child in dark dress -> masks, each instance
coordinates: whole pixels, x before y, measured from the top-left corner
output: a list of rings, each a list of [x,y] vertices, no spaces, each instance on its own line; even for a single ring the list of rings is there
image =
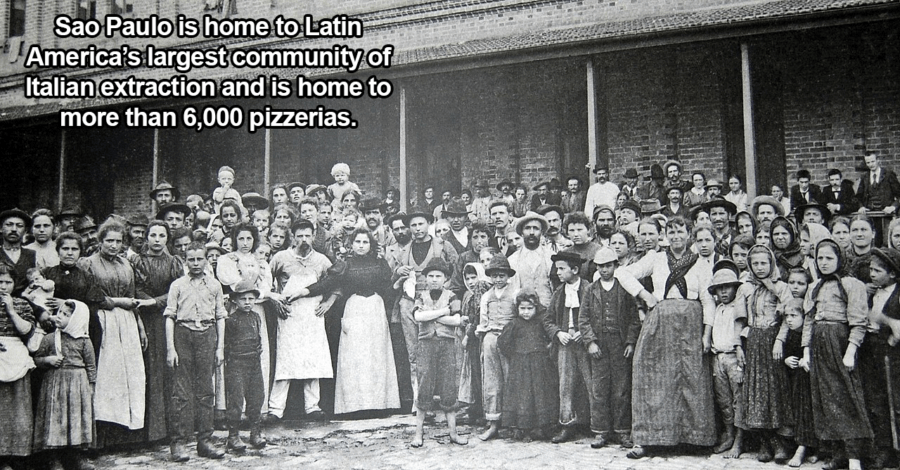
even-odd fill
[[[533,439],[542,439],[546,438],[545,429],[556,422],[558,410],[557,375],[549,354],[548,347],[549,341],[542,325],[543,308],[535,292],[529,288],[518,293],[515,304],[519,315],[505,326],[498,340],[498,346],[501,352],[510,362],[506,381],[502,415],[503,424],[514,429],[514,439],[529,442]]]
[[[787,402],[788,419],[792,425],[793,434],[797,449],[788,463],[789,467],[798,467],[803,463],[805,458],[811,463],[815,463],[818,459],[810,449],[818,446],[813,423],[811,395],[809,373],[799,366],[799,361],[803,354],[801,343],[804,320],[802,299],[794,298],[785,305],[784,316],[784,322],[789,329],[784,347],[784,362],[788,368],[789,393]]]
[[[55,450],[53,468],[60,468],[59,460],[66,460],[76,463],[75,467],[82,470],[94,467],[75,449],[85,449],[93,441],[93,393],[92,386],[96,379],[96,368],[94,350],[88,335],[88,326],[90,319],[89,309],[84,303],[68,299],[49,316],[49,321],[56,326],[56,332],[44,336],[34,358],[36,365],[48,369],[44,376],[34,422],[34,450]]]

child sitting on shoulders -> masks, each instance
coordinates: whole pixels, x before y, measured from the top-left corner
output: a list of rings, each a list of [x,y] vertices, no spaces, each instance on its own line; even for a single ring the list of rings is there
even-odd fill
[[[549,339],[544,330],[542,322],[544,310],[535,291],[528,288],[519,292],[516,297],[515,306],[518,316],[512,319],[503,329],[497,341],[500,352],[508,358],[509,364],[505,394],[503,398],[503,423],[514,429],[514,439],[529,442],[534,439],[546,439],[546,430],[557,421],[558,408],[557,375],[548,352]]]
[[[788,408],[790,412],[789,420],[792,424],[793,435],[797,448],[788,465],[795,468],[800,466],[805,461],[815,463],[819,460],[810,449],[818,446],[813,423],[810,382],[808,372],[800,367],[799,361],[803,354],[801,344],[802,332],[804,323],[803,300],[798,298],[794,298],[784,307],[784,323],[789,329],[784,346],[785,364],[789,369],[787,374],[789,383]]]
[[[417,410],[415,435],[410,446],[417,448],[423,446],[424,432],[424,423],[427,412],[431,410],[433,405],[433,398],[436,394],[440,396],[440,407],[445,413],[449,429],[450,442],[463,446],[468,443],[467,439],[458,435],[456,424],[456,414],[459,407],[458,394],[456,340],[456,329],[461,326],[465,327],[465,321],[460,315],[461,303],[454,293],[443,287],[451,273],[451,267],[443,258],[437,257],[431,259],[422,272],[426,283],[426,289],[416,293],[415,304],[413,311],[415,319],[419,324],[417,360],[417,379],[418,389],[415,406]]]
[[[332,167],[331,174],[335,182],[327,187],[328,191],[331,197],[332,203],[335,207],[340,206],[343,195],[347,192],[354,191],[361,194],[361,191],[355,183],[349,181],[350,171],[349,165],[342,163],[337,163]]]
[[[242,199],[240,193],[231,187],[235,181],[235,172],[230,166],[221,166],[217,172],[218,180],[220,186],[215,189],[212,194],[212,198],[214,207],[214,212],[218,215],[223,202],[227,199],[233,199],[241,208],[242,214],[246,214],[246,210],[242,204]]]

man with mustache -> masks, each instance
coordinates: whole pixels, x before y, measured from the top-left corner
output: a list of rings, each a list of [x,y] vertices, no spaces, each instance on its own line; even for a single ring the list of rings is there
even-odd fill
[[[470,231],[467,225],[469,212],[461,198],[452,198],[447,205],[443,208],[442,215],[445,220],[447,220],[450,226],[450,231],[443,235],[444,240],[451,244],[458,253],[463,253],[469,249],[470,243]]]
[[[522,248],[509,257],[510,265],[517,273],[511,282],[515,287],[523,289],[529,288],[534,289],[543,305],[548,305],[552,294],[550,277],[553,266],[551,258],[553,253],[548,246],[542,245],[541,240],[548,227],[547,220],[542,216],[534,212],[528,211],[515,225],[516,232],[522,236],[523,242]]]
[[[380,198],[368,198],[363,200],[360,206],[360,210],[363,214],[367,227],[373,234],[378,243],[379,255],[383,257],[387,246],[393,243],[393,236],[388,228],[384,226],[383,221],[385,205]]]
[[[603,246],[608,246],[610,238],[616,229],[615,222],[615,213],[611,206],[598,206],[595,210],[593,214],[596,230],[596,242]]]
[[[144,215],[136,215],[128,218],[128,228],[127,239],[129,246],[125,253],[126,259],[131,260],[141,254],[146,244],[146,230],[149,224],[148,218]]]
[[[602,166],[594,169],[596,183],[590,186],[587,193],[584,212],[588,214],[592,214],[596,207],[603,205],[614,207],[620,190],[619,186],[609,180],[609,170],[608,166]]]
[[[324,255],[312,249],[316,228],[311,220],[299,219],[292,228],[293,249],[280,251],[272,257],[271,268],[277,284],[279,294],[271,295],[288,306],[291,315],[278,319],[277,342],[274,381],[270,393],[268,406],[270,415],[280,419],[283,415],[292,380],[302,382],[306,417],[321,420],[325,416],[319,405],[320,392],[319,379],[333,377],[330,349],[326,333],[324,316],[336,301],[334,292],[325,299],[321,297],[296,298],[296,291],[322,279],[333,263]]]
[[[563,235],[562,226],[563,218],[565,213],[562,207],[555,205],[544,205],[539,207],[536,212],[544,217],[548,223],[548,227],[542,242],[545,245],[549,246],[553,253],[557,253],[561,250],[560,246],[565,236]]]
[[[22,247],[22,243],[26,230],[30,229],[32,222],[31,217],[21,209],[15,208],[0,212],[0,235],[2,235],[2,250],[0,250],[0,262],[8,264],[14,268],[13,277],[14,285],[12,296],[18,298],[27,286],[26,272],[30,269],[36,267],[36,251]]]

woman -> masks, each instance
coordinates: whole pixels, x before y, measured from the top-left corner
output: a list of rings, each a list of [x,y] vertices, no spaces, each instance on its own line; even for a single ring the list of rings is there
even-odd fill
[[[893,219],[889,225],[888,236],[888,243],[890,247],[896,249],[900,249],[900,219]]]
[[[851,245],[850,228],[850,221],[847,217],[841,216],[837,216],[832,219],[829,224],[829,229],[833,237],[845,252]]]
[[[69,299],[77,300],[86,303],[92,298],[92,286],[87,272],[79,266],[83,247],[81,236],[73,232],[63,232],[56,238],[56,247],[60,260],[60,264],[45,270],[44,274],[46,279],[54,281],[55,285],[54,298],[48,301],[48,306],[52,309],[58,308],[62,300]],[[99,349],[102,332],[96,314],[92,314],[90,319],[89,334],[96,353]]]
[[[842,274],[846,274],[857,279],[866,284],[871,282],[869,271],[869,265],[873,254],[875,230],[874,229],[874,221],[864,214],[856,214],[851,218],[850,229],[851,247],[843,254],[847,262],[843,264],[846,267]]]
[[[400,407],[398,383],[383,296],[387,293],[390,286],[391,271],[386,261],[377,257],[378,248],[377,243],[370,231],[364,227],[354,231],[350,238],[352,253],[346,261],[340,262],[331,268],[324,279],[305,289],[299,290],[297,297],[317,296],[329,293],[340,287],[344,295],[348,295],[342,319],[336,375],[334,413],[341,414],[364,410],[396,409]]]
[[[782,206],[785,214],[790,214],[792,211],[790,198],[784,196],[784,191],[780,185],[777,184],[772,186],[771,191],[771,196],[777,200]]]
[[[30,373],[35,366],[26,345],[35,330],[35,318],[28,302],[20,298],[13,298],[11,294],[14,288],[14,268],[6,263],[0,263],[0,346],[0,413],[4,422],[0,429],[0,467],[8,468],[20,458],[31,454],[33,437],[33,415]]]
[[[289,204],[282,204],[274,207],[272,215],[273,215],[272,222],[274,224],[281,224],[287,227],[293,226],[294,222],[299,218],[299,214],[294,206]]]
[[[802,267],[805,260],[805,256],[801,248],[801,242],[796,232],[792,223],[783,217],[780,216],[772,221],[770,228],[770,238],[774,253],[777,267],[780,272],[780,279],[786,282],[791,268],[798,267]]]
[[[735,224],[739,235],[748,235],[755,238],[756,228],[756,222],[753,216],[747,211],[736,213],[735,220]]]
[[[685,193],[683,203],[688,209],[701,205],[710,200],[708,193],[706,191],[706,182],[705,175],[701,172],[694,172],[691,176],[693,187]]]
[[[147,348],[145,356],[145,367],[147,375],[146,388],[146,411],[145,428],[147,440],[153,442],[167,437],[167,410],[172,394],[171,383],[167,378],[169,371],[166,361],[167,349],[163,312],[166,308],[169,287],[173,281],[185,274],[185,267],[180,259],[168,253],[165,249],[170,236],[168,228],[162,221],[155,220],[148,223],[146,252],[138,255],[132,264],[134,270],[136,297],[147,300],[147,306],[139,309],[147,337]]]
[[[242,223],[235,227],[232,236],[233,252],[222,256],[218,259],[216,273],[224,288],[234,292],[246,291],[256,289],[260,294],[253,310],[260,316],[260,339],[262,351],[260,358],[264,389],[264,398],[261,413],[266,415],[269,391],[270,361],[268,330],[265,312],[262,304],[270,295],[272,288],[272,280],[271,273],[265,272],[254,254],[260,242],[258,232],[255,226]],[[224,410],[224,378],[222,382],[223,387],[217,393],[217,410],[221,404]]]
[[[285,185],[279,184],[273,187],[270,194],[271,198],[271,203],[273,207],[278,206],[276,205],[287,203],[288,201],[288,194]]]
[[[241,207],[234,200],[226,200],[222,205],[220,209],[219,216],[222,222],[223,226],[222,232],[225,238],[230,238],[234,229],[243,219]]]
[[[513,206],[513,216],[517,218],[523,217],[528,210],[530,210],[530,202],[527,196],[528,191],[526,187],[520,184],[515,187],[514,195],[515,199]]]
[[[728,183],[729,185],[729,191],[724,198],[735,205],[738,212],[746,211],[748,207],[748,197],[747,193],[743,191],[741,187],[742,183],[740,177],[736,175],[732,175],[729,179]]]
[[[100,251],[84,260],[84,267],[96,291],[96,296],[92,299],[98,307],[97,316],[103,334],[98,351],[97,370],[94,400],[94,414],[97,425],[97,440],[99,446],[104,447],[119,443],[138,442],[143,440],[143,429],[145,422],[145,397],[146,383],[143,353],[148,343],[142,320],[135,310],[139,307],[150,306],[150,301],[136,299],[134,271],[128,261],[118,255],[123,249],[123,241],[126,230],[124,226],[114,221],[107,221],[99,228]]]
[[[616,253],[618,260],[618,266],[621,267],[627,266],[633,264],[637,259],[635,255],[635,241],[633,235],[625,230],[619,229],[613,233],[609,240],[609,247]]]
[[[341,198],[341,204],[342,208],[346,209],[350,209],[359,210],[359,206],[361,195],[358,191],[354,190],[350,190],[343,194]]]
[[[707,353],[710,345],[704,343],[702,336],[704,325],[714,316],[715,304],[707,289],[711,283],[712,271],[698,262],[698,255],[690,250],[690,240],[687,221],[677,216],[666,224],[666,233],[670,246],[666,251],[648,254],[635,263],[617,271],[616,276],[628,292],[644,301],[650,309],[644,322],[636,347],[633,362],[632,438],[636,446],[626,455],[630,458],[641,458],[648,454],[646,446],[674,446],[680,444],[710,446],[716,443],[712,377]],[[637,280],[650,277],[653,283],[653,293],[648,292]]]

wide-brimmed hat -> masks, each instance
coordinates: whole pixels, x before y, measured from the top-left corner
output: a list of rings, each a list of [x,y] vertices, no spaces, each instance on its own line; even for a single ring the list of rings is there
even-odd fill
[[[258,193],[254,192],[250,192],[243,194],[241,198],[243,206],[253,206],[259,208],[268,208],[269,204],[269,200]]]
[[[708,180],[705,186],[706,189],[713,187],[723,188],[723,184],[719,181],[716,179],[711,179],[709,180]]]
[[[421,274],[424,276],[433,271],[440,271],[445,274],[445,276],[449,277],[452,271],[451,266],[441,257],[433,257],[427,264],[423,270]]]
[[[176,187],[167,182],[163,181],[158,184],[149,194],[151,199],[155,199],[158,193],[163,190],[170,190],[172,194],[173,200],[177,200],[180,196],[180,193]]]
[[[658,164],[652,164],[650,168],[650,174],[649,178],[645,176],[645,179],[665,179],[666,175],[663,171],[662,167]]]
[[[359,210],[364,213],[368,211],[379,210],[384,212],[385,206],[384,202],[378,198],[373,197],[369,198],[366,198],[361,201],[360,204]]]
[[[547,186],[548,190],[549,188],[549,182],[546,181],[542,181],[532,187],[532,190],[536,190],[535,191],[539,190],[540,187]]]
[[[84,215],[74,223],[73,229],[76,233],[80,233],[92,229],[96,229],[97,226],[92,217],[88,215]]]
[[[327,192],[327,187],[323,185],[313,183],[309,185],[305,188],[305,194],[310,197],[314,197],[316,193],[321,192]],[[288,191],[289,193],[289,188]]]
[[[651,198],[649,199],[642,199],[640,202],[640,207],[642,215],[648,215],[660,212],[663,208],[657,198]]]
[[[508,180],[503,180],[496,185],[496,189],[502,191],[502,187],[508,185],[511,190],[514,186],[513,183]]]
[[[601,170],[609,172],[609,166],[605,164],[599,164],[593,168],[592,173],[596,174]]]
[[[550,179],[549,185],[550,189],[562,189],[562,184],[559,179],[554,177]]]
[[[79,207],[75,206],[69,206],[60,211],[56,216],[57,221],[65,217],[73,217],[78,218],[83,216],[84,214],[83,210]]]
[[[594,264],[600,266],[611,262],[618,261],[618,257],[615,252],[615,251],[608,247],[601,247],[595,254],[593,260]]]
[[[900,251],[893,248],[874,248],[872,251],[873,255],[878,257],[880,259],[896,274],[900,277]]]
[[[182,214],[186,218],[192,213],[191,209],[187,206],[183,204],[177,203],[171,203],[161,207],[158,211],[155,217],[158,220],[163,220],[166,213],[174,211]]]
[[[260,294],[259,290],[255,289],[247,289],[249,290],[235,291],[232,292],[228,295],[233,299],[239,297],[244,294],[249,293],[253,293],[255,297],[259,298]]]
[[[409,215],[405,212],[401,211],[392,215],[385,219],[384,223],[389,229],[391,226],[393,221],[398,219],[403,221],[405,226],[409,226]]]
[[[633,168],[628,168],[625,172],[623,177],[631,179],[632,178],[638,178],[639,175],[638,175],[637,171]]]
[[[556,212],[562,217],[566,214],[562,207],[558,205],[553,205],[545,204],[536,208],[535,212],[543,216],[550,212]]]
[[[458,197],[453,197],[449,202],[446,207],[442,212],[443,216],[455,215],[462,216],[468,215],[470,211],[466,207],[465,203]]]
[[[671,160],[667,160],[662,166],[662,170],[663,169],[666,175],[668,175],[668,168],[673,165],[677,167],[680,173],[684,172],[683,171],[683,167],[680,161],[669,159]]]
[[[512,269],[507,257],[502,254],[496,254],[488,263],[485,269],[485,274],[489,276],[494,272],[498,272],[498,271],[507,273],[510,277],[515,275],[516,271]]]
[[[541,231],[546,232],[549,226],[549,224],[545,217],[537,213],[538,212],[528,211],[521,218],[516,221],[515,230],[520,236],[524,227],[528,222],[534,221],[538,221],[541,225]]]
[[[147,216],[143,214],[136,214],[127,218],[126,222],[130,226],[143,226],[145,227],[149,225],[149,220]]]
[[[822,215],[824,220],[828,220],[832,215],[830,210],[825,205],[813,202],[813,203],[804,204],[799,206],[795,209],[795,217],[798,223],[802,222],[804,212],[808,209],[816,209],[820,211]]]
[[[773,197],[768,195],[762,195],[754,198],[751,204],[751,214],[754,218],[758,212],[759,205],[769,205],[773,207],[776,212],[778,216],[785,216],[785,212],[783,207],[779,201]]]
[[[407,218],[407,222],[408,221],[416,217],[424,217],[430,224],[434,222],[433,212],[424,207],[415,206],[415,207],[410,208]]]
[[[290,182],[292,183],[288,183],[285,187],[287,188],[287,191],[289,196],[291,190],[295,187],[300,187],[304,192],[305,194],[306,186],[304,183],[298,182]]]
[[[724,286],[739,286],[743,283],[738,278],[737,274],[732,269],[720,269],[713,274],[712,283],[708,288],[709,294],[714,294],[717,287]]]
[[[729,269],[733,271],[739,278],[740,274],[740,270],[734,261],[728,258],[724,258],[716,262],[713,267],[713,273],[721,269]]]
[[[728,213],[732,216],[736,215],[737,211],[736,205],[729,201],[723,198],[716,198],[708,201],[702,205],[705,209],[708,214],[713,207],[721,207],[725,208]]]
[[[636,201],[629,199],[624,202],[620,207],[620,210],[627,209],[632,210],[636,215],[639,219],[642,215],[642,209],[640,204]]]
[[[561,261],[565,261],[577,265],[581,265],[585,260],[581,256],[581,255],[573,251],[567,251],[562,251],[552,255],[551,260],[552,262]]]
[[[26,227],[30,228],[32,224],[32,219],[27,213],[22,210],[18,208],[13,208],[0,212],[0,225],[9,218],[15,217],[22,219]]]

